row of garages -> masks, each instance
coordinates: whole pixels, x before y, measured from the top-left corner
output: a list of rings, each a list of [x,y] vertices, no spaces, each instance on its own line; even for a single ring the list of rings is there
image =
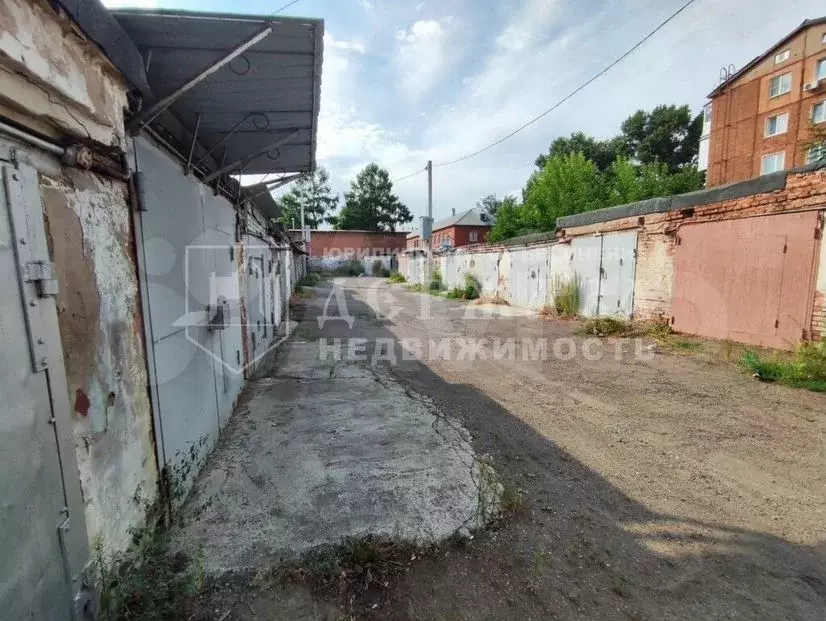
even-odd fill
[[[479,279],[485,295],[498,295],[518,306],[537,309],[552,301],[555,284],[568,282],[576,276],[581,284],[581,314],[588,317],[609,316],[666,322],[679,332],[775,348],[792,349],[799,341],[824,337],[826,282],[826,250],[821,243],[826,195],[826,170],[813,167],[678,197],[659,199],[560,218],[556,238],[542,243],[490,247],[481,251],[456,252],[433,259],[448,287],[461,286],[467,273]],[[410,255],[402,257],[401,270],[410,281],[424,282],[426,258]]]
[[[128,547],[131,528],[143,523],[143,502],[156,499],[161,471],[193,458],[190,478],[219,437],[248,378],[288,331],[290,294],[307,266],[305,254],[276,223],[278,210],[269,190],[314,168],[320,80],[323,21],[165,11],[108,11],[96,0],[44,3],[33,0],[7,0],[0,7],[0,277],[4,292],[0,331],[0,608],[7,619],[87,619],[94,609],[90,546],[98,539],[110,553]],[[237,175],[260,174],[267,183],[242,189]]]

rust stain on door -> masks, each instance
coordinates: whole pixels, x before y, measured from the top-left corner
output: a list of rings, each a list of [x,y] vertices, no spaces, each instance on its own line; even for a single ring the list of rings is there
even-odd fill
[[[679,230],[675,263],[673,311],[673,328],[680,332],[776,348],[791,349],[808,332],[811,318],[811,293],[814,275],[814,257],[819,245],[814,233],[818,223],[818,212],[808,212],[704,223],[684,226]]]

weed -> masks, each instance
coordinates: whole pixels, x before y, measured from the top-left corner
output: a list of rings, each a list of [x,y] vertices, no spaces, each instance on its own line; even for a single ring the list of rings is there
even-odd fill
[[[424,285],[419,283],[413,283],[415,284],[411,284],[406,287],[408,291],[419,293],[422,293],[426,292]]]
[[[627,336],[636,333],[635,327],[632,322],[617,318],[611,317],[597,317],[586,320],[578,332],[584,335],[603,336]]]
[[[296,287],[313,287],[315,286],[324,280],[324,276],[317,272],[308,272],[305,276],[296,283]]]
[[[469,300],[474,300],[480,297],[482,288],[478,279],[473,274],[467,273],[464,278],[465,283],[464,292],[465,295],[464,299]]]
[[[131,544],[127,551],[111,553],[100,536],[92,544],[94,574],[100,594],[100,607],[99,618],[103,621],[169,621],[179,619],[188,599],[202,589],[205,577],[203,552],[199,551],[194,558],[170,547],[172,526],[180,526],[182,518],[172,511],[183,502],[187,494],[190,477],[200,463],[205,440],[194,444],[182,458],[177,454],[175,464],[164,468],[157,496],[151,501],[144,499],[138,489],[133,500],[142,505],[146,515],[144,526],[130,528]],[[190,515],[193,520],[207,507],[208,503]]]
[[[515,513],[522,509],[524,505],[524,494],[522,490],[510,484],[505,484],[503,487],[501,497],[501,505],[503,512],[510,513]]]
[[[432,278],[428,286],[429,291],[434,292],[438,292],[443,290],[443,283],[441,273],[437,267],[433,272]]]
[[[817,343],[809,342],[801,343],[792,356],[786,357],[776,354],[773,358],[762,359],[754,350],[748,350],[744,352],[742,363],[745,369],[753,373],[762,381],[775,382],[793,387],[806,389],[817,392],[826,392],[826,340]]]
[[[723,351],[726,362],[730,362],[732,357],[733,349],[733,343],[729,340],[725,340],[723,343]]]
[[[582,284],[580,276],[577,273],[570,280],[565,281],[557,275],[554,278],[552,289],[553,301],[553,306],[557,315],[561,317],[573,317],[578,315],[580,310],[582,298]]]
[[[536,590],[539,588],[542,575],[543,574],[547,558],[547,554],[542,547],[537,547],[532,550],[531,569],[531,589]]]
[[[372,276],[377,277],[382,275],[384,268],[383,262],[378,259],[372,263],[371,274]]]
[[[685,339],[673,339],[668,342],[668,345],[676,349],[684,351],[698,351],[703,349],[703,343],[698,341],[691,340]]]
[[[389,282],[394,283],[403,283],[407,282],[405,277],[397,271],[394,271],[389,274]]]

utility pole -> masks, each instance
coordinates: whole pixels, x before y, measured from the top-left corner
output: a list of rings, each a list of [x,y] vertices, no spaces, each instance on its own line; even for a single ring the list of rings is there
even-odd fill
[[[426,167],[427,173],[427,184],[428,188],[427,205],[427,215],[429,234],[426,241],[427,253],[426,281],[425,285],[429,287],[432,276],[432,232],[433,212],[432,179],[432,161],[428,160]]]

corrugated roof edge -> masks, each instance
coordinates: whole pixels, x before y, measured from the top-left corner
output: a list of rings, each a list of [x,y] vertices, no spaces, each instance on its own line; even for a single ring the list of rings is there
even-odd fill
[[[798,27],[768,49],[762,54],[757,56],[732,75],[728,80],[717,87],[708,95],[708,99],[712,99],[722,92],[726,86],[737,80],[752,68],[766,58],[778,47],[804,30],[811,27],[826,24],[826,15],[825,17],[804,20]]]
[[[694,192],[668,197],[660,197],[641,201],[558,218],[556,222],[557,230],[591,225],[631,217],[636,217],[656,213],[660,213],[742,198],[757,194],[767,193],[785,188],[788,175],[810,172],[826,168],[826,161],[803,167],[761,176],[743,181]]]
[[[90,39],[96,43],[129,83],[145,97],[151,97],[152,93],[147,80],[143,59],[137,47],[110,10],[104,7],[99,0],[59,0],[60,4]]]

